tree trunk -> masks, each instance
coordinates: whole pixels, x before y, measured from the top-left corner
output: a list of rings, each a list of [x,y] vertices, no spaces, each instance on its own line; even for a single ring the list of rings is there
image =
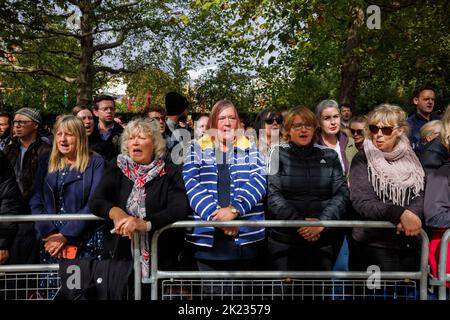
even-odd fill
[[[93,63],[94,51],[93,25],[92,20],[92,9],[88,6],[80,5],[80,7],[82,14],[80,21],[80,25],[82,37],[80,43],[80,68],[77,80],[77,105],[82,106],[90,106],[92,101],[94,77],[94,67]]]
[[[360,32],[365,20],[364,10],[359,7],[352,8],[352,20],[349,24],[343,57],[343,63],[341,67],[341,87],[339,99],[339,103],[348,103],[353,107],[355,107],[358,85],[358,79],[361,66],[360,65],[360,59],[358,49],[362,47],[361,35]]]

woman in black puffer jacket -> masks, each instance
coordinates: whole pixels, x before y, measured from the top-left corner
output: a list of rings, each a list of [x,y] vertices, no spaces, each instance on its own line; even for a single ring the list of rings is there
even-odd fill
[[[283,136],[289,143],[272,148],[270,153],[268,173],[268,219],[285,220],[339,220],[344,215],[349,199],[349,195],[347,185],[337,153],[333,150],[314,144],[313,140],[317,126],[316,116],[308,109],[304,107],[297,107],[289,112],[285,118]],[[332,269],[334,261],[333,242],[336,238],[333,230],[329,230],[322,227],[302,227],[298,228],[274,228],[270,230],[268,242],[269,260],[273,269],[278,270],[307,270],[328,271]]]

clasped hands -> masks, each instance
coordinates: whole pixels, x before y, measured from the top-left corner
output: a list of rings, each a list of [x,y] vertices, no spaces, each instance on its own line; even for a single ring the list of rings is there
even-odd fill
[[[63,235],[60,233],[56,233],[49,235],[41,240],[44,242],[44,247],[46,252],[48,252],[51,256],[59,259],[64,258],[66,258],[66,252],[64,248],[67,243],[67,238]]]
[[[301,228],[297,229],[297,233],[307,241],[310,242],[314,242],[319,240],[321,235],[321,232],[326,228],[322,227],[299,227]],[[305,220],[310,221],[317,221],[321,219],[316,218],[305,218]]]
[[[231,221],[235,219],[236,215],[232,212],[230,207],[225,207],[217,210],[211,215],[212,217],[211,221]],[[224,234],[230,236],[234,237],[238,235],[239,231],[239,227],[235,226],[237,227],[226,227],[220,228],[223,230]]]

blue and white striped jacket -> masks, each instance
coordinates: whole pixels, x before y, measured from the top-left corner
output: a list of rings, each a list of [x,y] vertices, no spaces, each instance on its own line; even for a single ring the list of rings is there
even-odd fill
[[[252,146],[249,140],[242,136],[235,142],[233,157],[230,161],[230,204],[239,210],[239,215],[237,219],[255,221],[264,220],[264,211],[262,202],[266,192],[265,168],[256,146]],[[218,174],[214,144],[210,136],[206,135],[191,144],[190,151],[185,160],[183,167],[183,177],[190,205],[194,212],[193,219],[200,221],[211,221],[211,214],[219,209],[217,188]],[[197,227],[187,231],[186,241],[205,247],[212,247],[214,240],[214,227]],[[262,240],[265,236],[263,227],[240,227],[239,234],[234,238],[237,244],[242,245]]]

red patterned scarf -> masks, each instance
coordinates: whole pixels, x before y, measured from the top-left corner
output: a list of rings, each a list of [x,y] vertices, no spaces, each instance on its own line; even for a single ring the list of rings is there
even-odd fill
[[[146,196],[145,184],[156,177],[165,175],[164,165],[165,166],[163,159],[156,159],[148,165],[136,164],[128,155],[120,154],[117,158],[117,164],[123,174],[133,182],[133,187],[127,201],[126,210],[129,215],[140,218],[145,218],[146,216],[145,200]],[[147,232],[139,234],[141,254],[142,277],[149,277],[149,272],[150,246]]]

